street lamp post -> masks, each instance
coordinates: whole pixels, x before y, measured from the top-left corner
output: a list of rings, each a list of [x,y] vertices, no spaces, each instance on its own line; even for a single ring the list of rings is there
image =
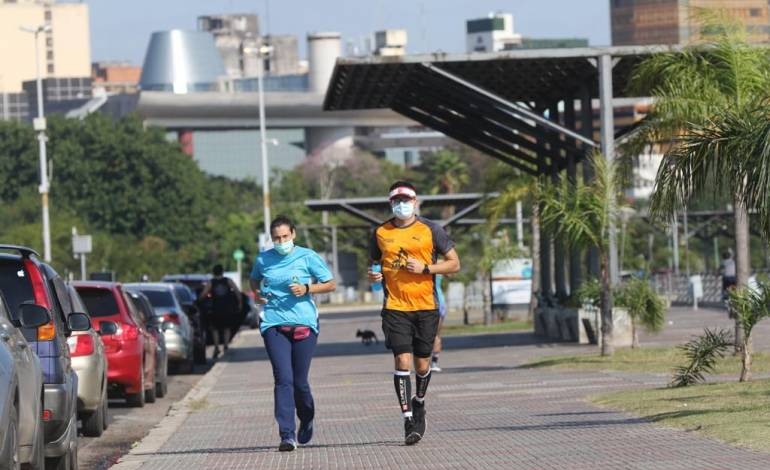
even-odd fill
[[[267,152],[267,147],[264,98],[263,77],[264,73],[264,59],[270,52],[269,46],[260,44],[258,51],[258,57],[260,61],[257,78],[258,86],[259,112],[260,139],[263,200],[264,227],[265,239],[266,244],[271,239],[270,234],[270,201],[269,172]]]
[[[42,230],[44,254],[44,259],[47,263],[51,260],[50,224],[48,203],[49,195],[49,186],[47,162],[46,149],[46,121],[44,115],[44,111],[42,85],[42,79],[40,71],[39,52],[39,40],[38,35],[43,32],[48,32],[51,28],[49,24],[45,24],[34,28],[26,27],[21,27],[21,30],[34,34],[35,48],[36,76],[37,100],[37,117],[33,121],[33,128],[38,133],[37,137],[39,145],[39,156],[40,182],[39,191],[41,195],[42,215]]]

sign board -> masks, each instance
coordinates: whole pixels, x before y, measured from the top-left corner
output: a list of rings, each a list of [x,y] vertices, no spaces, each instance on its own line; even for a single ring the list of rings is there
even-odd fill
[[[699,299],[703,298],[703,290],[702,279],[700,275],[691,275],[690,278],[690,282],[692,293],[694,299]]]
[[[497,305],[501,304],[506,305],[529,304],[531,295],[532,277],[533,273],[532,260],[529,258],[509,258],[498,261],[493,267],[491,275],[492,287],[492,303]]]
[[[88,254],[92,252],[92,239],[91,235],[73,235],[72,239],[73,247],[73,253],[77,255],[78,254]]]
[[[234,260],[238,261],[243,260],[243,259],[245,255],[244,251],[240,249],[235,249],[232,255]]]

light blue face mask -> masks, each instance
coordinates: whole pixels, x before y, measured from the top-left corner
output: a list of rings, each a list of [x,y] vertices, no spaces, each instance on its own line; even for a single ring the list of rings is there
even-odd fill
[[[286,255],[291,252],[294,246],[294,244],[293,240],[289,240],[283,243],[278,243],[274,244],[274,247],[277,252],[282,255]]]
[[[410,202],[404,201],[400,201],[392,205],[393,214],[401,220],[405,220],[410,218],[414,213],[414,204]]]

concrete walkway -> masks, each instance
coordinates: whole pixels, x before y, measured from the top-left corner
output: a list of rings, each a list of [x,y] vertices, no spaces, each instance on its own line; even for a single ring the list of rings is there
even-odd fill
[[[370,328],[380,334],[378,312],[323,313],[321,339],[310,375],[317,406],[315,439],[291,453],[277,452],[277,427],[273,418],[272,374],[258,331],[242,331],[230,351],[154,430],[112,469],[116,470],[205,469],[565,469],[770,469],[770,455],[734,447],[690,432],[657,426],[628,414],[594,406],[585,399],[589,395],[622,389],[663,386],[669,377],[648,374],[610,373],[518,368],[521,364],[543,356],[595,352],[597,347],[568,344],[544,344],[528,333],[446,338],[441,360],[444,371],[433,376],[427,398],[428,432],[418,446],[403,446],[403,427],[393,388],[392,357],[382,344],[366,347],[353,336],[357,328]],[[723,311],[671,309],[667,330],[657,337],[641,338],[644,344],[679,344],[708,327],[731,327]]]

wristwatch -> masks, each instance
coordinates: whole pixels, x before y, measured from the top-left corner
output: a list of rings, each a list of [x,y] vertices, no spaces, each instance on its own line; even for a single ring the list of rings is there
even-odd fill
[[[428,264],[425,264],[423,269],[422,272],[424,274],[431,274]]]

